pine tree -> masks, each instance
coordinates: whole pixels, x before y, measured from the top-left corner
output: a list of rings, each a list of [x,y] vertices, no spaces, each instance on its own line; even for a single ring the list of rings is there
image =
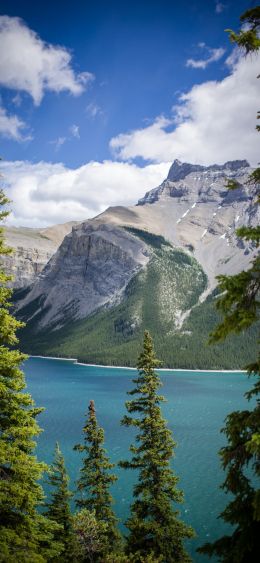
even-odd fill
[[[11,563],[15,562],[44,562],[59,552],[59,546],[52,542],[52,534],[56,526],[45,517],[37,513],[37,507],[43,503],[43,490],[38,482],[46,468],[45,464],[38,462],[34,455],[35,439],[41,431],[35,419],[42,409],[36,408],[30,395],[24,392],[25,384],[24,374],[19,367],[26,357],[13,347],[17,344],[16,330],[23,325],[9,313],[12,291],[6,286],[10,278],[1,269],[0,274],[0,561]],[[0,228],[0,256],[12,252],[4,243],[3,228]],[[0,206],[5,207],[9,202],[1,189],[0,192]],[[5,210],[0,213],[1,222],[9,213]]]
[[[193,536],[193,530],[178,519],[178,512],[172,503],[183,502],[183,493],[176,488],[178,479],[173,473],[169,464],[175,445],[170,430],[166,428],[166,423],[161,414],[160,403],[165,400],[157,391],[161,384],[159,376],[153,369],[159,365],[154,353],[152,339],[147,330],[144,335],[144,346],[138,361],[139,376],[134,381],[135,387],[129,394],[138,396],[125,404],[130,415],[137,413],[137,418],[127,415],[123,417],[122,424],[126,426],[132,426],[138,429],[135,444],[130,447],[132,460],[120,462],[120,466],[124,468],[136,469],[139,473],[138,481],[134,488],[134,502],[131,507],[131,514],[126,523],[130,533],[127,539],[127,552],[139,555],[139,561],[148,556],[160,557],[168,563],[183,563],[191,561],[183,546],[183,540]]]
[[[77,487],[80,497],[76,501],[78,508],[85,508],[94,513],[98,522],[103,523],[107,525],[107,533],[108,551],[117,549],[119,544],[119,534],[116,526],[117,520],[112,509],[112,497],[109,491],[110,485],[117,480],[116,476],[109,472],[115,465],[110,463],[105,450],[103,446],[104,442],[104,430],[98,425],[94,402],[92,399],[89,405],[86,423],[83,429],[84,437],[84,445],[75,445],[74,449],[85,454],[83,461],[83,465],[80,471],[80,477],[77,483]]]
[[[226,475],[222,488],[233,497],[220,516],[225,521],[233,526],[233,532],[219,539],[211,544],[207,543],[198,550],[202,553],[218,556],[218,560],[225,563],[256,563],[259,559],[260,511],[260,492],[257,486],[260,475],[260,405],[259,401],[260,383],[260,356],[247,368],[248,375],[257,378],[254,387],[246,394],[247,400],[255,398],[256,406],[250,409],[230,413],[226,419],[226,424],[222,431],[226,435],[227,445],[220,450],[221,462]],[[248,328],[259,319],[260,265],[259,254],[256,254],[249,269],[233,276],[218,276],[218,286],[221,295],[218,301],[217,306],[224,316],[223,320],[211,336],[211,342],[217,342],[223,340],[232,332],[241,332]],[[241,17],[242,28],[238,34],[228,29],[231,40],[244,50],[246,54],[260,51],[260,8],[259,6],[244,13]],[[260,242],[260,226],[253,227],[249,226],[237,229],[237,235],[249,241],[257,248]],[[248,182],[254,189],[255,206],[260,203],[260,168],[256,168],[250,176]],[[234,181],[228,181],[228,189],[236,189],[240,186]]]
[[[95,515],[96,513],[84,508],[76,513],[73,518],[74,522],[73,523],[77,541],[76,544],[76,559],[77,563],[81,562],[86,563],[100,562],[105,563],[108,549],[107,541],[108,529],[108,525],[103,521],[98,521]],[[111,555],[113,563],[115,558],[113,553]]]
[[[72,495],[68,488],[69,482],[69,478],[66,470],[64,458],[61,451],[58,443],[56,443],[54,461],[50,468],[49,473],[48,484],[51,486],[50,499],[46,504],[47,510],[46,514],[49,519],[60,525],[54,536],[54,539],[62,544],[62,549],[61,554],[57,557],[56,561],[69,562],[76,561],[75,554],[75,537],[73,527],[73,517],[70,508],[70,502]]]

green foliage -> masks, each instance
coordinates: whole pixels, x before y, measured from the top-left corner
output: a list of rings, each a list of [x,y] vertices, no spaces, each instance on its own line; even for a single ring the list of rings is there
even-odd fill
[[[259,316],[259,312],[260,302],[258,298],[260,287],[260,259],[258,256],[253,262],[252,266],[249,270],[240,272],[239,274],[232,276],[218,276],[218,287],[221,292],[221,296],[217,302],[217,307],[224,315],[223,322],[218,325],[211,337],[211,341],[219,341],[224,339],[229,333],[234,332],[238,333],[245,329],[249,328],[252,324],[256,322]]]
[[[157,391],[161,384],[158,374],[153,370],[159,363],[154,353],[152,339],[146,330],[144,337],[144,346],[138,361],[139,377],[134,380],[135,388],[128,394],[136,397],[125,404],[129,414],[124,416],[122,424],[136,428],[138,432],[135,443],[131,445],[130,450],[132,457],[130,461],[119,462],[121,467],[127,469],[136,469],[138,473],[138,481],[134,488],[134,502],[131,507],[131,514],[126,523],[130,533],[127,539],[127,552],[137,554],[140,558],[150,556],[161,557],[169,563],[191,561],[183,546],[183,539],[193,536],[193,530],[178,519],[178,512],[172,504],[182,502],[183,498],[182,492],[177,489],[178,478],[173,474],[169,464],[175,444],[163,418],[161,413],[160,404],[164,399]],[[137,417],[132,417],[133,413],[137,413]]]
[[[243,226],[236,230],[236,232],[237,236],[246,240],[254,242],[258,247],[260,240],[260,226],[252,227],[247,227]]]
[[[255,356],[257,332],[258,326],[254,326],[246,332],[232,336],[227,342],[221,342],[212,346],[208,346],[208,335],[221,320],[221,314],[217,312],[215,308],[216,298],[215,294],[210,295],[204,302],[193,309],[180,330],[175,330],[173,322],[165,323],[157,316],[160,309],[160,300],[151,300],[150,295],[158,295],[158,281],[150,270],[145,274],[139,273],[130,283],[126,292],[126,297],[120,305],[108,310],[99,312],[85,320],[72,323],[60,330],[55,332],[55,343],[51,332],[46,332],[38,335],[28,330],[24,332],[23,341],[23,347],[27,352],[60,357],[77,357],[80,361],[85,362],[108,365],[135,366],[137,361],[138,353],[142,345],[142,332],[146,326],[149,331],[154,334],[154,342],[162,363],[162,367],[190,369],[242,369],[247,364],[251,363]],[[135,324],[135,311],[139,311],[141,318],[140,324]],[[149,292],[145,290],[145,283],[148,284]],[[168,276],[164,278],[167,286]]]
[[[256,168],[250,175],[248,182],[249,186],[250,184],[257,187],[259,191],[260,175],[260,168]],[[260,112],[258,112],[257,118],[260,119]]]
[[[87,563],[102,562],[106,561],[105,556],[107,549],[108,524],[97,519],[94,511],[90,511],[85,508],[75,514],[73,519],[73,523],[76,540],[76,561],[80,563],[81,562]]]
[[[227,30],[230,35],[230,40],[243,50],[246,54],[251,53],[257,52],[260,48],[259,29],[260,31],[260,7],[258,6],[254,8],[246,11],[240,18],[242,24],[245,24],[249,27],[246,29],[242,28],[237,34],[232,30]]]
[[[80,477],[77,483],[77,487],[80,497],[76,501],[78,508],[85,508],[94,513],[97,521],[106,525],[106,541],[108,545],[107,551],[113,551],[119,546],[119,534],[116,527],[116,518],[112,509],[112,497],[109,491],[110,485],[118,479],[109,471],[115,466],[110,463],[103,447],[104,441],[104,432],[102,428],[98,426],[95,409],[94,401],[90,401],[86,423],[83,429],[84,437],[84,445],[75,445],[74,449],[85,454],[83,461],[83,465],[80,471]]]
[[[70,502],[72,495],[68,488],[69,482],[69,478],[66,470],[64,458],[57,442],[55,449],[54,461],[49,470],[49,474],[48,483],[51,487],[50,498],[46,504],[47,510],[46,514],[49,519],[55,522],[59,525],[54,535],[54,541],[57,541],[61,546],[61,554],[55,558],[55,561],[60,562],[69,562],[76,561],[76,549],[73,525],[73,518],[70,509]]]
[[[239,182],[233,179],[228,179],[226,183],[226,187],[230,190],[235,190],[239,188],[240,186]]]
[[[222,431],[226,436],[228,445],[221,449],[220,453],[223,469],[227,471],[226,478],[222,486],[227,493],[232,493],[233,497],[225,509],[220,515],[223,520],[234,526],[234,531],[231,535],[223,537],[212,544],[205,544],[199,551],[211,556],[215,554],[225,563],[256,563],[259,558],[259,547],[258,540],[260,529],[260,497],[259,492],[256,488],[256,483],[255,479],[260,480],[260,449],[259,430],[260,410],[258,405],[254,410],[234,411],[226,418],[226,424]],[[258,376],[260,367],[259,363]]]
[[[109,555],[105,557],[105,563],[161,563],[163,562],[163,558],[162,556],[158,557],[155,557],[153,553],[150,554],[143,557],[140,553],[137,552],[136,554],[126,554],[128,555],[120,554],[114,554],[110,557]]]
[[[148,231],[143,230],[132,227],[124,227],[127,231],[137,236],[137,237],[141,239],[147,244],[151,245],[153,248],[158,249],[162,249],[163,246],[166,246],[171,247],[171,246],[170,242],[166,240],[163,236],[159,235],[156,235]]]
[[[30,395],[24,392],[25,384],[24,373],[18,368],[26,357],[13,347],[17,344],[16,330],[23,325],[10,314],[10,300],[12,292],[6,285],[10,278],[1,270],[0,275],[0,523],[0,561],[9,563],[30,561],[40,563],[49,559],[59,553],[58,545],[52,545],[53,534],[56,529],[56,525],[37,512],[37,507],[43,503],[43,491],[38,482],[46,468],[45,464],[39,463],[34,455],[35,439],[40,431],[36,418],[42,409],[36,408]],[[0,229],[0,255],[9,254],[11,250],[5,246],[3,235],[3,229]],[[6,206],[8,200],[0,189],[0,206]],[[5,210],[0,213],[0,220],[4,219],[9,213]]]
[[[233,526],[233,532],[219,539],[212,544],[208,543],[198,550],[203,554],[218,555],[218,560],[225,563],[256,563],[259,559],[260,509],[260,492],[257,486],[260,476],[260,404],[259,400],[260,384],[260,357],[247,367],[248,375],[255,377],[256,381],[255,385],[246,395],[249,400],[255,399],[251,410],[237,411],[230,413],[226,419],[226,424],[222,431],[227,437],[227,445],[220,450],[220,454],[222,466],[226,473],[226,477],[222,487],[226,492],[232,494],[232,498],[220,516],[228,523]],[[218,287],[222,293],[217,303],[218,309],[224,314],[224,318],[211,335],[211,340],[218,341],[225,339],[230,333],[243,331],[259,321],[260,259],[257,254],[249,269],[234,276],[219,276]],[[244,49],[246,53],[260,50],[259,30],[260,26],[260,8],[259,6],[242,14],[241,21],[247,24],[247,30],[242,29],[238,35],[231,31],[231,40]],[[237,232],[238,236],[252,241],[257,248],[260,241],[260,227],[242,227]],[[250,176],[249,183],[257,187],[257,202],[259,205],[259,191],[260,169],[258,168]]]
[[[0,207],[1,205],[0,219],[1,223],[9,214],[9,212],[7,209],[3,209],[4,207],[10,203],[10,201],[5,194],[1,188],[0,190]],[[10,254],[12,251],[12,249],[8,247],[4,244],[3,232],[3,228],[1,226],[0,230],[1,242],[1,254]]]

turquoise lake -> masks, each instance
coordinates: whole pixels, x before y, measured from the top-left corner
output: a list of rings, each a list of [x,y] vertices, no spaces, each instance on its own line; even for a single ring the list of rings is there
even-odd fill
[[[242,373],[164,371],[159,373],[163,382],[162,393],[168,401],[161,408],[178,445],[172,464],[174,471],[180,478],[179,487],[185,492],[185,503],[180,507],[182,518],[196,530],[197,538],[188,543],[188,549],[195,563],[209,561],[209,559],[196,553],[196,547],[207,541],[211,541],[229,530],[217,517],[227,503],[227,497],[219,487],[224,477],[219,464],[218,450],[224,443],[224,436],[220,432],[227,414],[233,410],[246,408],[247,402],[243,396],[250,386],[246,375]],[[34,358],[30,358],[24,365],[28,389],[39,406],[44,406],[46,410],[39,416],[39,422],[44,431],[39,437],[37,453],[39,458],[48,462],[52,460],[55,442],[58,441],[63,452],[70,477],[73,491],[80,466],[80,454],[73,451],[73,445],[82,441],[82,430],[89,401],[94,399],[100,425],[105,429],[106,445],[110,458],[114,463],[128,456],[128,447],[134,435],[133,431],[120,426],[120,420],[125,411],[124,403],[128,399],[127,392],[133,387],[132,380],[135,374],[133,370],[76,365],[69,361]],[[132,487],[135,477],[132,471],[117,469],[118,480],[111,490],[115,500],[115,511],[123,523],[126,518],[131,501]]]

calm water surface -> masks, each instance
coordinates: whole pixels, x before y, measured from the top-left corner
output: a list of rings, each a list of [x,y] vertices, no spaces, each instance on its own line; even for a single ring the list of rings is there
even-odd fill
[[[226,416],[232,410],[245,408],[247,403],[243,396],[250,386],[246,375],[241,373],[197,372],[180,372],[166,371],[160,373],[163,383],[162,392],[168,400],[163,406],[163,412],[178,444],[173,462],[173,469],[180,478],[180,486],[185,494],[185,503],[181,508],[182,518],[196,530],[197,538],[188,544],[188,549],[195,563],[209,561],[206,557],[196,554],[196,547],[221,535],[227,530],[222,521],[216,518],[227,502],[226,495],[218,488],[224,478],[219,464],[218,451],[224,442],[224,436],[219,432]],[[136,372],[131,370],[77,365],[67,361],[31,358],[24,365],[28,387],[38,406],[44,406],[46,410],[39,417],[39,422],[44,431],[39,437],[38,446],[38,458],[48,462],[52,461],[55,442],[58,441],[64,454],[67,468],[70,475],[72,490],[80,468],[80,454],[73,451],[73,445],[82,441],[82,430],[89,401],[94,398],[99,423],[105,429],[106,447],[113,463],[128,456],[128,447],[134,435],[133,431],[120,426],[120,420],[125,411],[124,402],[128,399],[127,392],[133,387],[132,380]],[[129,470],[116,469],[119,478],[112,490],[115,501],[115,509],[118,517],[124,521],[128,513],[134,479],[133,473]]]

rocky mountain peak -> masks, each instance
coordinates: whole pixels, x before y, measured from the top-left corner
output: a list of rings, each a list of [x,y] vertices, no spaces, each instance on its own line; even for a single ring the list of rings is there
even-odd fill
[[[250,165],[247,160],[242,160],[228,161],[223,165],[223,169],[228,168],[235,171],[241,168],[246,168],[250,167]]]
[[[197,164],[183,163],[176,158],[171,166],[166,180],[173,181],[171,182],[182,180],[191,173],[199,172],[214,171],[224,171],[229,170],[235,172],[243,168],[246,168],[250,166],[246,160],[242,160],[228,161],[222,165],[214,164],[209,166],[205,166]]]
[[[240,160],[228,161],[223,164],[215,164],[207,166],[182,162],[176,158],[171,166],[167,177],[159,187],[153,189],[146,193],[144,197],[138,201],[138,205],[150,204],[159,200],[162,196],[178,198],[184,197],[190,199],[201,199],[202,195],[204,200],[208,198],[216,197],[216,193],[221,196],[228,194],[225,188],[225,178],[240,179],[244,178],[250,173],[250,164],[245,160]],[[240,191],[232,198],[241,197]]]
[[[192,172],[203,171],[204,171],[205,167],[201,165],[192,164],[188,163],[183,163],[177,159],[176,158],[170,168],[167,178],[167,180],[174,182],[174,181],[178,181],[183,179]]]

